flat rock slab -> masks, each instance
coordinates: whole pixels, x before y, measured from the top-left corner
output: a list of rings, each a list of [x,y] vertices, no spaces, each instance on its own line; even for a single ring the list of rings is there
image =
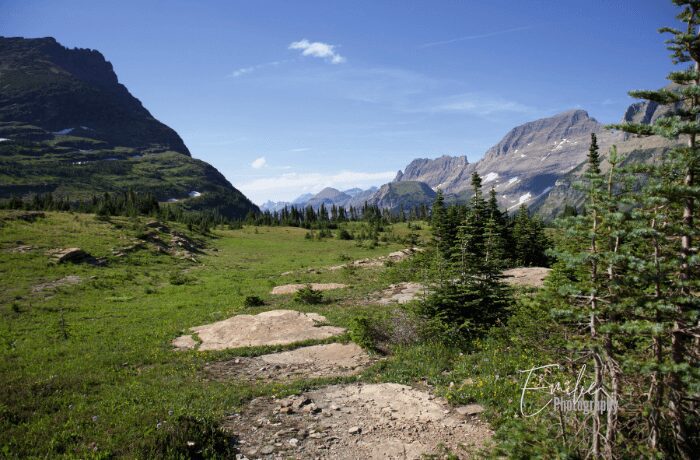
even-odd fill
[[[218,380],[225,380],[232,379],[276,381],[298,378],[311,378],[349,376],[357,374],[374,361],[362,348],[353,343],[344,344],[338,343],[327,344],[304,347],[289,351],[264,355],[251,358],[242,357],[220,362],[212,363],[206,366],[205,371],[208,375]]]
[[[378,295],[378,303],[382,305],[388,305],[394,303],[403,304],[408,303],[424,295],[425,290],[423,285],[419,283],[409,282],[403,282],[396,284],[392,284]]]
[[[451,409],[444,400],[433,397],[430,393],[394,383],[334,385],[280,400],[269,398],[255,398],[241,413],[227,418],[224,427],[240,438],[242,454],[250,458],[273,454],[275,458],[370,459],[418,459],[425,455],[437,453],[439,445],[443,445],[462,458],[467,457],[492,437],[492,432],[487,425],[475,418],[462,415]]]
[[[191,328],[190,330],[197,334],[201,343],[197,349],[201,351],[256,346],[289,344],[309,340],[319,340],[343,334],[346,330],[344,328],[321,325],[326,322],[326,318],[315,313],[303,313],[291,310],[273,310],[254,315],[238,315],[225,320],[206,325]],[[190,334],[175,339],[171,344],[177,348],[194,349],[193,340],[188,340],[184,337],[192,338]]]
[[[270,294],[274,295],[291,294],[295,293],[308,285],[310,285],[313,290],[318,291],[324,291],[329,290],[346,288],[348,285],[337,283],[311,283],[307,284],[290,284],[274,287]]]
[[[507,270],[502,273],[504,277],[503,281],[509,284],[517,286],[535,287],[538,288],[544,286],[544,279],[548,276],[552,269],[541,267],[520,267]]]
[[[51,281],[39,284],[32,287],[32,292],[37,293],[48,290],[54,290],[60,287],[65,286],[78,284],[82,281],[80,276],[75,275],[69,275],[54,281]]]

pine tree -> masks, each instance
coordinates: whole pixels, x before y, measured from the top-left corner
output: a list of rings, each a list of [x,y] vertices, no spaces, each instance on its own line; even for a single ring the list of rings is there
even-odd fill
[[[653,346],[658,368],[663,366],[665,349],[669,352],[671,362],[668,383],[668,416],[671,423],[675,455],[683,459],[691,458],[700,446],[696,431],[692,438],[690,429],[698,420],[698,391],[700,376],[698,372],[700,302],[696,294],[699,284],[697,254],[692,243],[698,235],[696,216],[696,201],[700,196],[697,176],[700,165],[700,148],[698,144],[700,104],[700,36],[697,31],[700,24],[700,0],[673,0],[682,10],[678,17],[684,24],[684,29],[662,28],[660,32],[672,34],[667,42],[674,64],[691,64],[686,69],[671,72],[667,77],[676,87],[652,91],[631,91],[631,96],[671,107],[671,111],[650,125],[627,123],[614,126],[626,132],[641,135],[657,135],[685,141],[685,145],[674,148],[662,159],[660,165],[650,170],[648,190],[637,225],[639,231],[644,231],[652,235],[652,246],[647,254],[640,255],[640,259],[647,262],[642,266],[650,272],[647,277],[657,297],[645,311],[645,319],[661,328],[661,332],[656,332]],[[651,375],[654,382],[653,412],[651,446],[655,449],[665,449],[659,443],[662,429],[660,422],[662,396],[661,375],[657,370]],[[669,315],[659,310],[659,298],[673,307]]]

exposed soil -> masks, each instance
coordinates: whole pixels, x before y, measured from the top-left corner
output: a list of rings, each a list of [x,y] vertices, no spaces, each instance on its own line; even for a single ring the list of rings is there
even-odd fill
[[[269,398],[255,398],[241,413],[228,417],[224,424],[225,428],[238,437],[241,452],[248,458],[287,458],[356,459],[360,458],[383,459],[417,459],[426,454],[437,453],[442,445],[461,457],[467,457],[492,437],[491,429],[475,417],[481,408],[451,409],[444,400],[433,397],[430,393],[395,383],[371,384],[358,384],[334,385],[280,400]]]
[[[190,328],[198,336],[201,342],[198,348],[201,351],[255,346],[288,344],[310,340],[324,339],[345,333],[345,328],[323,325],[327,318],[315,313],[303,313],[291,310],[273,310],[254,315],[237,315],[225,320],[206,325]],[[196,343],[189,334],[175,339],[171,342],[174,347],[182,349],[190,349],[197,348]]]
[[[503,272],[504,277],[503,281],[509,284],[519,286],[533,287],[538,288],[544,286],[544,280],[552,269],[541,267],[520,267],[507,270]]]
[[[307,284],[289,284],[285,285],[279,286],[273,288],[270,294],[276,295],[291,294],[295,293],[300,290],[307,286]],[[312,289],[316,291],[324,291],[329,290],[346,288],[348,285],[337,283],[309,283]]]
[[[376,302],[382,305],[387,305],[396,303],[401,304],[408,303],[423,296],[425,292],[424,286],[420,283],[408,282],[401,282],[403,283],[393,284],[375,296]]]
[[[254,380],[275,381],[300,378],[312,378],[346,376],[354,375],[360,372],[375,360],[368,355],[362,348],[353,343],[344,344],[338,343],[327,344],[304,347],[289,351],[264,355],[250,358],[242,357],[220,362],[211,363],[206,366],[205,371],[208,375],[217,380]]]
[[[346,267],[369,268],[384,266],[387,262],[399,262],[409,257],[415,253],[420,251],[420,248],[408,248],[398,251],[393,252],[386,256],[382,256],[375,258],[367,258],[358,260],[345,264],[329,267],[329,270],[339,270]]]
[[[56,280],[39,284],[32,287],[32,292],[37,293],[48,290],[53,290],[57,288],[62,286],[73,285],[80,283],[82,281],[80,277],[76,275],[69,275],[65,277],[57,280]]]

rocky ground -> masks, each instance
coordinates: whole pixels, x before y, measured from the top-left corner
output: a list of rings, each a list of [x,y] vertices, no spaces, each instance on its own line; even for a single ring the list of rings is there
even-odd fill
[[[503,271],[504,276],[503,281],[509,284],[517,286],[524,286],[528,287],[539,288],[543,286],[545,278],[549,275],[551,269],[542,267],[520,267]]]
[[[360,458],[381,459],[418,459],[427,454],[441,454],[447,449],[461,457],[470,456],[492,436],[492,431],[477,418],[482,409],[476,405],[452,408],[442,399],[433,397],[429,392],[394,383],[372,384],[351,384],[329,386],[284,399],[256,398],[240,413],[229,416],[225,423],[225,428],[236,435],[242,458],[279,459],[283,458],[356,459]]]
[[[300,290],[307,286],[307,284],[289,284],[285,285],[277,286],[272,289],[271,294],[276,295],[291,294],[295,293]],[[311,288],[316,291],[323,291],[337,289],[342,289],[347,287],[347,285],[339,283],[310,283]]]
[[[191,328],[192,332],[197,336],[200,342],[197,348],[198,342],[193,338],[192,334],[184,335],[173,340],[172,345],[179,349],[191,349],[196,348],[201,351],[255,346],[291,344],[308,340],[318,340],[344,334],[346,329],[338,327],[324,325],[326,318],[315,313],[303,313],[291,310],[273,310],[254,315],[238,315],[225,320],[206,325]]]
[[[239,453],[236,459],[359,459],[418,459],[433,455],[444,457],[448,452],[462,458],[473,457],[492,437],[492,431],[478,416],[484,409],[476,404],[454,407],[431,393],[430,388],[420,389],[393,383],[357,383],[326,386],[281,399],[266,397],[255,398],[238,413],[227,416],[223,427],[235,437]],[[304,347],[253,357],[239,357],[207,364],[204,370],[205,378],[223,381],[238,379],[265,383],[318,378],[346,377],[358,374],[380,358],[368,354],[354,343],[331,343]],[[290,344],[312,339],[323,339],[344,334],[345,329],[324,325],[326,320],[322,315],[285,310],[273,310],[255,315],[240,315],[208,325],[191,328],[192,334],[176,338],[172,345],[181,349],[216,350],[249,346]],[[422,284],[406,282],[395,284],[367,298],[370,304],[388,305],[407,303],[425,294]],[[506,283],[539,288],[550,269],[530,267],[504,271]],[[305,285],[276,286],[272,294],[291,294]],[[345,288],[345,284],[313,284],[315,290]]]
[[[349,376],[357,374],[378,359],[371,357],[361,348],[353,343],[344,344],[340,343],[332,343],[299,348],[289,351],[264,355],[256,357],[243,357],[208,364],[205,369],[206,374],[216,380],[241,379],[255,381],[280,381],[292,379]]]

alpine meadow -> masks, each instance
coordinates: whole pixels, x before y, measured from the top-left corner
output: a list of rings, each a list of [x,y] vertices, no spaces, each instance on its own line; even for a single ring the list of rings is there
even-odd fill
[[[6,0],[0,30],[0,458],[133,459],[697,459],[700,454],[700,0],[383,2],[283,2],[115,2]],[[662,89],[629,90],[639,84]]]

